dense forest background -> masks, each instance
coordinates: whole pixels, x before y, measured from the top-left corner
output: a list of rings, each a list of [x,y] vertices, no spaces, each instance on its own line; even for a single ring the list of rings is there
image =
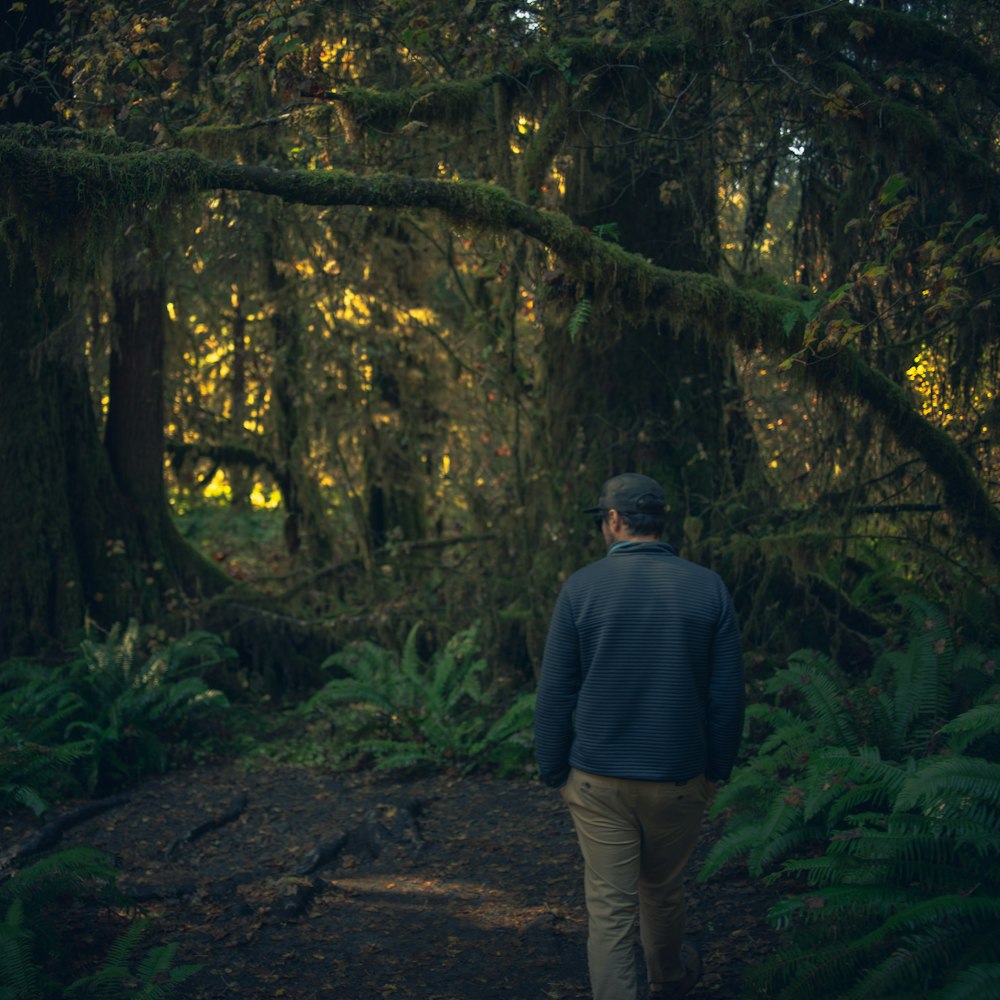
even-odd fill
[[[476,695],[502,712],[534,689],[549,612],[564,576],[602,551],[585,516],[604,478],[629,469],[658,477],[668,493],[668,541],[725,577],[741,615],[751,696],[773,714],[784,691],[822,676],[872,697],[864,706],[834,692],[826,702],[834,737],[851,755],[892,735],[892,761],[943,748],[942,728],[961,711],[995,705],[1000,546],[997,368],[1000,245],[998,8],[970,0],[652,2],[648,0],[371,0],[188,0],[180,3],[35,0],[9,3],[0,18],[0,466],[0,659],[59,664],[74,650],[121,642],[140,624],[150,648],[208,634],[227,647],[205,679],[228,696],[293,706],[325,686],[325,660],[369,681],[428,662],[476,662]],[[812,837],[816,830],[783,761],[766,774]],[[878,694],[913,697],[872,736]],[[747,754],[797,746],[790,736],[766,743],[755,716]],[[995,759],[975,743],[990,726],[961,730],[986,767]]]
[[[989,4],[880,4],[467,4],[460,13],[426,4],[61,4],[14,4],[5,16],[3,354],[4,572],[0,650],[8,655],[62,643],[87,621],[208,619],[257,656],[279,691],[306,681],[289,648],[315,640],[330,650],[355,635],[398,643],[417,619],[444,638],[478,620],[491,663],[523,685],[536,672],[549,608],[562,575],[599,553],[590,524],[578,515],[609,474],[639,468],[666,483],[674,544],[725,573],[740,606],[748,647],[778,659],[808,638],[862,666],[899,593],[914,589],[983,628],[993,622],[1000,534],[995,504],[996,94]]]

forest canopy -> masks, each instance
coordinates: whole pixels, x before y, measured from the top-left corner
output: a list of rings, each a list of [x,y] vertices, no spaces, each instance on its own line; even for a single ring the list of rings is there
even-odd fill
[[[564,574],[601,553],[583,515],[605,477],[631,468],[658,477],[669,495],[668,537],[682,554],[716,567],[731,585],[754,657],[775,663],[809,639],[853,669],[866,665],[900,617],[899,597],[916,593],[948,610],[969,634],[991,633],[996,617],[1000,527],[997,511],[998,12],[988,3],[609,2],[259,2],[196,0],[181,4],[54,0],[8,7],[0,47],[0,169],[3,209],[0,454],[10,479],[0,504],[5,572],[0,589],[0,656],[58,648],[87,627],[139,617],[179,629],[193,622],[225,632],[279,694],[309,685],[320,656],[359,636],[399,646],[419,620],[439,642],[476,624],[494,675],[525,687],[536,673],[550,605]]]

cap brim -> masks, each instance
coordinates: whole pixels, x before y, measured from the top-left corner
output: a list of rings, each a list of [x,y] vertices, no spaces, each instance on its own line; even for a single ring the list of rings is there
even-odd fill
[[[586,514],[599,513],[599,512],[603,513],[605,508],[599,507],[584,508],[582,512]]]

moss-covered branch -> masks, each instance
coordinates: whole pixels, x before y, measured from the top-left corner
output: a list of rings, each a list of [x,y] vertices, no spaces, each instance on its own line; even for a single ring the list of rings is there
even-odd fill
[[[341,87],[324,93],[310,92],[310,100],[334,102],[355,125],[391,131],[410,121],[452,125],[467,123],[472,115],[485,109],[483,100],[495,86],[505,87],[508,92],[528,98],[537,91],[539,82],[563,81],[572,76],[580,77],[613,66],[627,65],[656,72],[678,65],[692,40],[672,35],[651,35],[640,40],[628,39],[615,44],[599,44],[587,36],[563,40],[557,47],[547,42],[518,54],[515,70],[488,73],[459,80],[437,81],[419,86],[387,90],[358,86]]]
[[[432,210],[443,214],[460,228],[500,234],[515,230],[549,248],[582,280],[602,290],[613,289],[615,301],[625,315],[683,316],[687,328],[698,316],[704,333],[764,341],[776,326],[779,330],[790,302],[746,293],[711,276],[657,268],[644,258],[598,238],[562,214],[529,207],[498,186],[471,181],[429,180],[393,174],[362,175],[340,170],[283,170],[214,161],[190,150],[156,151],[115,155],[55,146],[29,146],[0,128],[0,178],[8,192],[8,210],[25,220],[62,225],[77,217],[92,227],[114,229],[137,205],[150,208],[206,190],[248,191],[279,198],[285,202],[320,207],[363,206],[393,210]],[[33,225],[22,228],[44,239]]]
[[[1000,514],[978,476],[969,457],[947,432],[926,420],[914,406],[911,398],[901,387],[867,364],[854,350],[844,350],[807,364],[804,370],[822,392],[860,400],[880,416],[885,426],[902,446],[919,454],[933,474],[940,480],[946,505],[952,517],[972,534],[988,545],[994,561],[1000,562]]]
[[[137,202],[157,204],[197,192],[222,189],[255,192],[292,203],[319,207],[364,206],[389,210],[430,210],[441,213],[462,228],[500,234],[516,231],[542,244],[559,257],[576,276],[610,298],[624,318],[657,315],[667,322],[682,318],[685,329],[746,347],[762,345],[773,351],[792,353],[786,321],[794,302],[741,290],[710,275],[666,270],[597,237],[560,214],[532,209],[499,187],[473,182],[429,180],[386,174],[363,176],[341,171],[288,171],[212,161],[190,151],[108,154],[27,145],[0,128],[0,190],[8,191],[8,202],[23,218],[33,213],[62,220],[66,213],[84,213],[95,228],[110,226]],[[903,389],[869,366],[854,352],[848,349],[805,365],[805,372],[823,390],[863,400],[877,412],[901,444],[918,452],[940,479],[952,515],[980,537],[1000,563],[1000,518],[969,460],[952,438],[922,418]]]

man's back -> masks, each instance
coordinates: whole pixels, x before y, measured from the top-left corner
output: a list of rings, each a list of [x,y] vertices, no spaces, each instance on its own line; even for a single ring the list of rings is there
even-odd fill
[[[742,715],[742,671],[738,627],[726,587],[714,572],[679,558],[664,542],[618,542],[605,558],[574,573],[562,589],[550,627],[540,687],[536,729],[536,750],[544,779],[554,784],[563,779],[566,763],[590,773],[653,781],[684,781],[703,772],[716,779],[729,775],[740,734]]]

